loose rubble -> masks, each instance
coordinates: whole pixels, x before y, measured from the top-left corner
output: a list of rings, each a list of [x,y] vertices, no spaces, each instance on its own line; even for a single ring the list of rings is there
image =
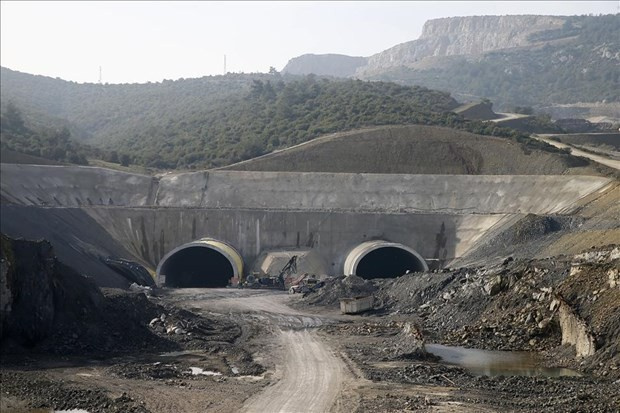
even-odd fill
[[[400,385],[446,386],[459,388],[467,396],[467,400],[454,396],[444,396],[434,399],[433,403],[442,404],[454,400],[493,410],[533,411],[543,407],[547,411],[619,411],[620,404],[620,290],[618,286],[619,254],[617,245],[573,256],[563,256],[539,260],[507,259],[494,265],[471,268],[446,269],[427,273],[408,274],[394,279],[369,281],[375,288],[365,286],[375,297],[375,310],[371,313],[349,318],[345,324],[326,326],[322,328],[326,338],[341,349],[359,366],[365,377],[375,383],[390,383],[389,388]],[[419,343],[434,343],[478,349],[536,352],[541,366],[570,368],[582,373],[582,377],[507,376],[493,377],[477,376],[463,368],[446,364],[421,352],[410,358],[399,347],[405,337],[404,330],[415,335],[409,340],[414,347]],[[431,411],[430,405],[406,392],[387,392],[378,387],[374,398],[362,395],[358,411],[412,410]],[[588,336],[592,338],[592,353],[582,354],[578,345],[566,341],[566,335],[575,334],[564,325],[562,313],[567,309],[585,326]],[[310,294],[299,303],[299,308],[329,307],[342,291],[342,280],[325,286],[314,295]]]

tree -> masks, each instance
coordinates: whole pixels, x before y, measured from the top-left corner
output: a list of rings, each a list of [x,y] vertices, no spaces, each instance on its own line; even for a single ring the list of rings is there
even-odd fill
[[[109,155],[107,161],[109,162],[116,163],[120,163],[119,157],[117,151],[113,150],[112,150]]]
[[[25,128],[25,124],[21,112],[12,101],[7,104],[2,129],[6,130],[10,130],[16,133],[23,132]]]
[[[128,167],[131,161],[131,160],[130,156],[126,154],[121,154],[120,157],[120,165],[123,166]]]

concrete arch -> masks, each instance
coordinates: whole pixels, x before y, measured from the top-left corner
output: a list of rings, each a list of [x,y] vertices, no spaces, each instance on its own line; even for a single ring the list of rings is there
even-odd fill
[[[157,267],[156,272],[158,285],[166,285],[172,287],[225,287],[232,278],[240,278],[243,273],[243,259],[238,251],[231,245],[223,241],[211,238],[204,238],[184,244],[170,251],[162,258]]]
[[[402,275],[407,272],[420,272],[429,270],[428,265],[419,253],[403,244],[379,240],[365,242],[352,249],[345,259],[344,270],[345,275],[355,275],[365,278],[393,278]]]

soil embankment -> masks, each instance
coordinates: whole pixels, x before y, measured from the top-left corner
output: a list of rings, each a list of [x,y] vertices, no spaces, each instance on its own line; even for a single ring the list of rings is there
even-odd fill
[[[361,173],[404,174],[455,174],[478,175],[555,175],[570,174],[599,175],[605,172],[583,160],[552,148],[546,151],[502,138],[483,136],[447,128],[416,125],[411,126],[383,127],[331,135],[297,146],[223,168],[229,170]]]

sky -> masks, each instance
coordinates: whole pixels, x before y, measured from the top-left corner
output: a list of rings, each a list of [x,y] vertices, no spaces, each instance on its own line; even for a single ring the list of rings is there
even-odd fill
[[[335,53],[353,56],[369,56],[398,44],[416,39],[420,36],[424,22],[434,18],[458,16],[531,14],[554,15],[614,14],[620,12],[620,0],[612,1],[350,1],[291,2],[195,1],[190,2],[142,1],[70,1],[66,2],[0,1],[0,42],[1,65],[18,71],[84,83],[128,83],[160,82],[165,79],[173,80],[223,74],[224,70],[235,73],[268,72],[271,66],[280,71],[291,58],[308,53],[320,54]]]

